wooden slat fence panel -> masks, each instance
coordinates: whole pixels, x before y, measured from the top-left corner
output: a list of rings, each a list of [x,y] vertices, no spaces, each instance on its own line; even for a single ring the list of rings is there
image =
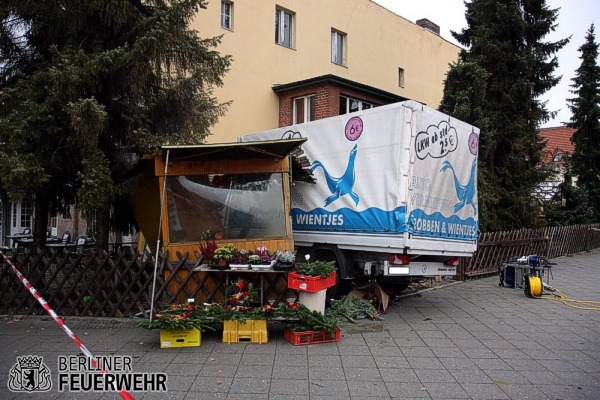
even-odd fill
[[[473,257],[460,259],[459,279],[467,279],[478,276],[496,274],[500,263],[515,256],[538,255],[553,258],[586,251],[600,247],[600,224],[579,225],[517,230],[513,231],[493,232],[482,233],[479,238],[478,249]]]
[[[155,262],[152,254],[136,252],[124,247],[110,256],[104,252],[87,251],[80,254],[66,253],[60,250],[42,251],[36,249],[10,255],[10,259],[42,296],[59,315],[97,316],[110,317],[132,316],[138,314],[145,315],[151,304]],[[536,254],[552,258],[600,248],[600,223],[559,227],[552,227],[501,232],[488,232],[480,235],[478,251],[473,257],[460,259],[459,278],[466,279],[497,273],[498,264],[514,256]],[[159,255],[154,304],[158,308],[164,303],[181,302],[193,297],[203,302],[222,301],[224,294],[225,273],[189,273],[197,264],[198,260],[190,260],[188,254],[176,253],[176,261],[170,261],[167,253]],[[9,268],[0,259],[0,314],[45,314],[44,310],[27,291]],[[271,299],[281,300],[294,294],[287,290],[285,274],[270,275],[265,281],[265,294]]]

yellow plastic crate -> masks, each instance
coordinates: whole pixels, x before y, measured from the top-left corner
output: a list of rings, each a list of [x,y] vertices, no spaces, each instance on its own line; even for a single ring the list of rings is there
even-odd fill
[[[160,329],[160,347],[164,348],[197,347],[199,347],[201,343],[201,339],[200,330],[196,328],[194,328],[187,330],[170,330]]]
[[[257,343],[262,344],[268,342],[267,321],[265,320],[248,320],[243,322],[232,320],[224,320],[223,339],[223,343]]]

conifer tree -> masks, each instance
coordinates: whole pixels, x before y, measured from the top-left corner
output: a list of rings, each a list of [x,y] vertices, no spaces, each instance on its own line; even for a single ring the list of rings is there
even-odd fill
[[[574,178],[572,173],[571,162],[572,156],[567,153],[563,155],[564,167],[563,181],[558,185],[558,192],[554,198],[544,203],[544,215],[546,220],[550,226],[562,226],[588,223],[593,219],[594,209],[590,202],[589,197],[587,192],[574,184]]]
[[[439,109],[480,127],[480,147],[478,156],[480,228],[484,230],[496,230],[513,229],[532,226],[539,210],[533,205],[532,190],[547,177],[548,172],[539,166],[544,145],[539,133],[539,126],[552,116],[540,99],[543,94],[558,83],[559,78],[552,76],[558,64],[554,54],[567,43],[568,39],[551,42],[544,41],[544,37],[555,29],[558,10],[548,8],[545,0],[475,0],[465,3],[467,27],[459,33],[452,32],[453,36],[466,48],[460,54],[458,62],[452,65],[445,82],[444,95]]]
[[[219,38],[202,39],[188,26],[192,18],[205,7],[205,0],[86,0],[38,1],[4,0],[0,7],[0,166],[0,188],[14,201],[31,198],[36,202],[36,225],[33,233],[38,238],[45,235],[48,213],[64,212],[71,203],[96,218],[96,239],[100,247],[107,248],[110,213],[134,184],[141,155],[152,151],[162,144],[200,143],[224,111],[225,105],[217,103],[211,92],[213,87],[221,85],[231,59],[215,51]]]
[[[572,80],[572,92],[577,97],[567,100],[572,116],[568,126],[576,129],[571,139],[574,144],[574,151],[572,156],[573,172],[577,179],[577,186],[586,193],[593,210],[593,216],[589,222],[600,222],[600,67],[597,62],[598,58],[598,44],[595,40],[594,25],[592,24],[587,33],[585,43],[579,48],[581,63]]]

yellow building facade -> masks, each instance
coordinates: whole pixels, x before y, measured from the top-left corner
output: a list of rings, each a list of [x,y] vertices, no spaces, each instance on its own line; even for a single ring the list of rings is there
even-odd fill
[[[192,24],[202,38],[222,36],[222,44],[216,49],[222,54],[229,54],[234,58],[230,70],[224,78],[224,86],[215,90],[214,94],[220,103],[231,102],[226,114],[213,129],[208,142],[229,142],[244,134],[352,111],[357,108],[375,106],[411,98],[435,108],[439,105],[443,91],[443,83],[450,64],[457,59],[460,48],[430,30],[416,24],[369,0],[225,0],[221,1],[211,0],[206,8],[199,11]],[[303,103],[295,100],[294,92],[303,98],[319,91],[328,93],[326,104],[316,104],[311,100]],[[359,101],[353,107],[342,103],[347,98]]]

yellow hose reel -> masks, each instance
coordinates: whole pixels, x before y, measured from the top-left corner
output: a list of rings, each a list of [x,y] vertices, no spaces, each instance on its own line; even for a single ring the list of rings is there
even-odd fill
[[[541,297],[543,291],[543,287],[542,278],[538,276],[525,276],[525,286],[524,290],[526,295],[529,297]]]

